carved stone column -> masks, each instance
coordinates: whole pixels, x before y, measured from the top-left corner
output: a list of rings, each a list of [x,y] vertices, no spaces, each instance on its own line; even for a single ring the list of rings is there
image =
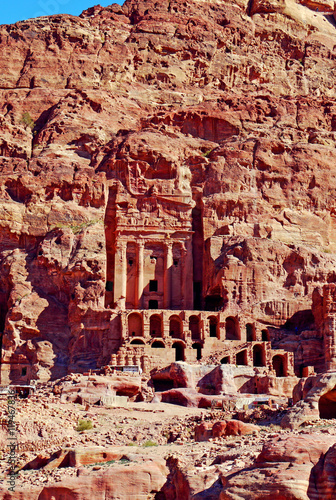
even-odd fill
[[[144,273],[144,251],[145,243],[143,240],[139,240],[138,243],[138,248],[137,271],[137,279],[136,302],[136,308],[141,309],[143,308],[142,297],[143,293]]]
[[[184,309],[189,310],[193,310],[193,266],[192,243],[191,238],[185,242],[185,248],[182,252],[183,258],[183,289],[184,305]]]
[[[122,309],[126,309],[126,302],[127,280],[127,264],[126,253],[127,243],[122,241],[117,243],[116,248],[115,268],[115,272],[114,285],[115,295],[114,299],[117,306]]]
[[[172,242],[167,242],[165,249],[165,257],[164,280],[164,309],[171,309],[171,303],[172,289],[171,291],[172,283],[171,285],[172,279],[173,253],[172,247],[173,243]]]

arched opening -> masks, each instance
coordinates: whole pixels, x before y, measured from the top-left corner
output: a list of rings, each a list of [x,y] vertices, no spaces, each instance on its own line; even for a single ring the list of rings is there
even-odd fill
[[[189,319],[189,329],[191,332],[192,341],[193,340],[199,340],[200,338],[200,329],[199,318],[196,316],[191,316]]]
[[[267,329],[263,329],[262,332],[262,341],[266,341],[265,342],[270,340],[269,335],[269,333]]]
[[[327,393],[321,396],[319,400],[319,412],[320,418],[325,419],[332,419],[336,418],[336,388],[333,389]]]
[[[143,336],[143,323],[141,315],[137,313],[131,313],[128,317],[128,326],[129,336],[134,337],[139,337]]]
[[[205,297],[205,310],[208,311],[220,311],[223,309],[224,301],[220,294],[215,294],[213,295],[209,295]]]
[[[247,365],[247,351],[245,350],[238,352],[236,356],[236,364],[239,365]]]
[[[222,364],[230,364],[230,360],[229,356],[225,356],[227,357],[223,357],[220,362]]]
[[[286,373],[285,362],[284,357],[281,355],[277,355],[273,357],[272,362],[273,369],[275,370],[277,378],[278,377],[283,377],[287,375]]]
[[[197,350],[197,360],[200,360],[202,357],[202,345],[198,343],[194,343],[192,346],[192,348]]]
[[[176,350],[175,355],[175,361],[184,361],[185,359],[185,349],[184,345],[180,342],[176,342],[171,346]]]
[[[162,318],[158,315],[152,315],[150,318],[150,333],[151,337],[155,338],[156,337],[162,337],[163,330],[162,327]]]
[[[228,317],[225,322],[226,338],[228,340],[240,340],[239,329],[239,327],[237,319],[232,317]]]
[[[255,341],[256,339],[256,334],[255,327],[253,324],[249,323],[250,324],[246,324],[246,340],[249,342]]]
[[[139,339],[135,339],[131,341],[130,344],[133,345],[145,345],[144,341],[143,341]]]
[[[211,316],[209,319],[209,327],[210,337],[215,337],[219,338],[218,318]]]
[[[171,317],[170,316],[169,327],[170,336],[174,338],[182,338],[182,324],[181,319],[177,316],[176,315]]]
[[[254,345],[253,348],[253,364],[256,368],[257,367],[265,366],[265,355],[263,347],[260,345]]]
[[[151,346],[153,348],[165,348],[165,346],[163,342],[161,341],[154,341]]]

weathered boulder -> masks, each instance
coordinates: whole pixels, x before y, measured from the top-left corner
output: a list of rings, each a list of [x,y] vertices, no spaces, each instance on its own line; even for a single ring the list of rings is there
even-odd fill
[[[148,460],[138,464],[131,464],[127,467],[119,465],[113,466],[104,472],[98,474],[90,475],[84,474],[78,478],[65,480],[63,482],[43,488],[37,500],[52,500],[56,498],[62,498],[62,500],[88,500],[93,498],[96,500],[102,500],[108,498],[111,500],[134,500],[135,497],[139,500],[147,500],[149,495],[159,491],[165,482],[168,471],[164,462]]]
[[[220,500],[264,500],[268,499],[281,500],[307,500],[314,497],[308,496],[308,491],[312,469],[326,453],[331,445],[336,439],[325,436],[314,436],[307,435],[301,436],[277,437],[265,444],[253,467],[246,470],[235,470],[229,475],[221,477],[223,489],[220,495]]]
[[[287,412],[281,422],[281,426],[293,429],[298,427],[306,421],[317,421],[320,417],[328,419],[336,417],[336,372],[331,371],[326,373],[307,378],[299,383],[294,392],[295,398],[298,402],[291,408]]]
[[[212,425],[208,422],[203,422],[195,427],[195,441],[206,441],[211,438],[218,438],[228,436],[242,436],[251,434],[255,434],[259,432],[259,427],[255,425],[246,423],[236,420],[230,420],[226,421],[222,421],[216,422]]]
[[[93,404],[105,401],[108,405],[108,398],[113,395],[133,397],[137,395],[141,392],[141,376],[134,374],[116,374],[111,376],[91,375],[87,376],[83,375],[75,375],[75,378],[71,377],[67,377],[57,382],[54,387],[54,392],[60,395],[63,400],[82,403],[86,402]]]

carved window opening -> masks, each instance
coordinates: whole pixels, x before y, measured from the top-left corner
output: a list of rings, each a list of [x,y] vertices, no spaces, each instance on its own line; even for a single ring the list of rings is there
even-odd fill
[[[158,290],[158,281],[156,280],[150,280],[149,285],[149,291],[152,292],[157,292]]]
[[[158,300],[149,300],[148,307],[150,309],[158,309]]]
[[[229,356],[225,356],[227,357],[223,357],[220,362],[222,364],[230,364],[230,360]]]

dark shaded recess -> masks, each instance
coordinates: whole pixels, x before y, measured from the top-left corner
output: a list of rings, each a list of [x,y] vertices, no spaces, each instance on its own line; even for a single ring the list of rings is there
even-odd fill
[[[174,388],[174,381],[170,379],[154,379],[153,382],[154,388],[156,392],[161,392],[169,390]]]
[[[219,295],[207,295],[205,299],[205,310],[208,311],[221,311],[223,308],[224,303],[224,299]]]
[[[320,397],[319,402],[319,410],[320,418],[325,419],[335,419],[336,417],[336,388],[332,389],[332,390]]]
[[[307,310],[297,311],[292,317],[288,319],[284,325],[284,328],[288,330],[293,330],[299,333],[307,329],[310,329],[314,323],[314,317],[311,309]]]

